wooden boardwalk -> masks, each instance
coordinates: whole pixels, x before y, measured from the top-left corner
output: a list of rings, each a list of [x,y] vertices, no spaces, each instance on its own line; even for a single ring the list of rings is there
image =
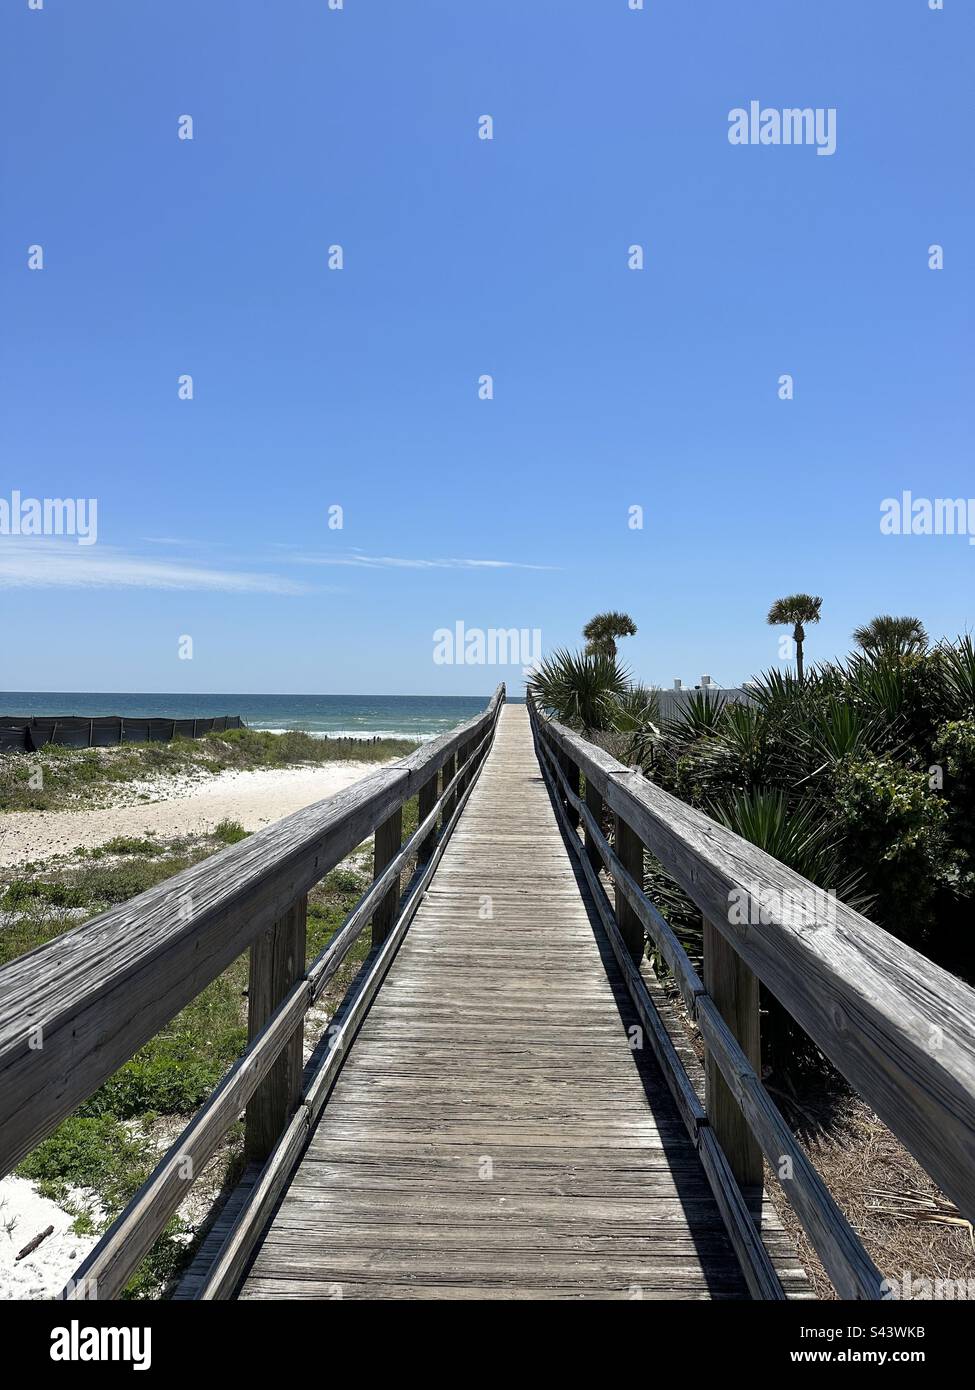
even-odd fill
[[[629,1043],[637,1022],[617,967],[562,838],[535,756],[526,709],[508,705],[502,712],[497,739],[422,905],[347,1057],[303,1159],[270,1224],[240,1294],[241,1298],[746,1298],[748,1293],[700,1163],[653,1059]],[[774,1229],[771,1248],[784,1283],[801,1293],[804,1276]]]

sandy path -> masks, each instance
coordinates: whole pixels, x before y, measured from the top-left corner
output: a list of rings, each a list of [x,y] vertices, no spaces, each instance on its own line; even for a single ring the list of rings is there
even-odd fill
[[[153,800],[90,810],[12,812],[0,815],[0,867],[9,867],[25,861],[40,860],[80,848],[94,848],[117,835],[137,836],[152,833],[162,838],[202,832],[225,819],[237,820],[248,830],[256,830],[296,810],[339,791],[386,764],[377,763],[343,762],[311,767],[220,772],[204,783],[185,784],[161,781],[152,787]]]

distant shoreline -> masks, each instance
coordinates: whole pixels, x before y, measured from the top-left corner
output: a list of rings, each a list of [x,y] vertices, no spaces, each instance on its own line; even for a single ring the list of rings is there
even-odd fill
[[[0,692],[0,717],[49,717],[102,718],[109,716],[137,719],[187,719],[239,715],[249,728],[275,732],[301,731],[312,736],[349,739],[406,738],[426,742],[473,717],[486,707],[489,696],[274,695],[230,693],[178,694],[171,692],[20,692]]]

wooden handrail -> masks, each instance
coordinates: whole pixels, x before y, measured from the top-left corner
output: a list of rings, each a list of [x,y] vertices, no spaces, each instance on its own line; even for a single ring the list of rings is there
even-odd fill
[[[505,695],[500,685],[483,713],[392,766],[369,775],[338,794],[303,809],[5,965],[0,972],[0,1174],[6,1173],[264,932],[453,757],[460,746],[492,725]]]
[[[78,1268],[62,1295],[65,1299],[112,1298],[118,1294],[186,1196],[186,1192],[288,1044],[299,1037],[305,1013],[319,999],[364,928],[375,905],[385,897],[392,882],[426,836],[462,777],[475,776],[492,740],[497,714],[452,780],[445,785],[434,807],[376,878],[318,957],[301,975],[208,1100],[174,1143],[123,1211]],[[293,1102],[281,1116],[261,1161],[278,1153],[281,1137],[287,1151],[296,1131],[292,1119],[301,1098],[300,1075]],[[397,943],[416,909],[421,895],[414,884],[407,906],[394,926]],[[332,1066],[342,1057],[350,1019],[347,1011],[341,1029],[329,1039]],[[424,889],[446,844],[449,830],[440,837],[418,883]],[[383,952],[380,959],[391,959],[391,953]]]
[[[975,992],[839,901],[824,920],[806,907],[817,901],[813,885],[746,841],[665,792],[557,722],[545,719],[528,697],[540,760],[558,795],[582,822],[586,837],[584,849],[566,814],[565,824],[592,887],[603,862],[622,896],[665,958],[728,1090],[777,1176],[785,1159],[791,1176],[782,1185],[842,1297],[882,1297],[880,1275],[767,1094],[751,1062],[671,930],[603,834],[592,805],[604,803],[657,858],[741,958],[769,988],[965,1214],[972,1215],[975,1194]],[[763,906],[755,922],[734,923],[729,904],[749,900],[755,893]],[[586,799],[578,797],[578,772],[586,779]]]
[[[430,856],[416,876],[392,928],[374,952],[367,971],[354,982],[341,1007],[337,1025],[330,1029],[309,1066],[310,1074],[292,1124],[281,1135],[196,1294],[199,1300],[218,1300],[232,1296],[267,1219],[300,1157],[312,1128],[323,1110],[349,1045],[379,987],[420,904],[449,839],[475,785],[484,761],[476,750],[468,756],[441,795],[440,803],[447,803],[450,794],[464,776],[469,780],[453,799],[453,807]],[[414,839],[419,839],[425,827],[419,826]]]
[[[363,779],[337,795],[303,809],[6,965],[0,972],[0,1174],[7,1172],[260,936],[285,916],[323,876],[423,788],[426,796],[441,769],[452,766],[461,747],[475,760],[489,747],[505,694],[501,684],[482,713],[394,764]],[[305,1009],[320,996],[380,895],[388,889],[403,862],[435,831],[436,817],[461,778],[458,774],[350,915],[357,929],[342,931],[306,975],[302,958],[294,988],[287,987],[241,1058],[188,1129],[191,1176],[196,1174],[244,1103],[254,1094],[301,1022]],[[176,1145],[157,1170],[157,1207],[174,1209],[185,1194],[187,1173],[172,1187],[173,1174],[158,1177],[175,1152]]]

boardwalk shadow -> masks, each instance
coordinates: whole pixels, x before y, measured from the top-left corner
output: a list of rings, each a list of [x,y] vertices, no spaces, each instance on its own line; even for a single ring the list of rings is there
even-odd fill
[[[729,1286],[728,1266],[739,1266],[704,1171],[658,1063],[649,1045],[595,904],[590,888],[556,810],[550,789],[541,774],[530,780],[544,784],[565,848],[568,865],[585,908],[597,950],[611,988],[622,1034],[644,1093],[650,1115],[664,1139],[663,1152],[694,1243],[709,1292],[716,1298],[749,1298],[748,1288],[739,1270],[738,1288]],[[761,1196],[749,1193],[749,1205],[757,1225],[761,1222]],[[642,1047],[633,1046],[634,1039],[644,1042]],[[702,1207],[707,1211],[702,1220]]]

